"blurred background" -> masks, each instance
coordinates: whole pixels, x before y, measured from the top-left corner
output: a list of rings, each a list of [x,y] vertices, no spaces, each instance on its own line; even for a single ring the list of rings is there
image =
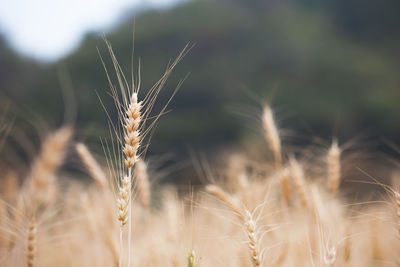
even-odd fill
[[[195,45],[175,70],[158,102],[164,104],[179,80],[188,75],[181,89],[170,105],[170,112],[160,120],[151,148],[151,153],[169,152],[186,157],[191,150],[211,151],[226,147],[234,147],[252,140],[253,134],[261,136],[261,126],[254,121],[260,114],[263,103],[270,102],[276,112],[279,125],[290,142],[300,144],[317,136],[329,144],[333,136],[338,136],[342,143],[362,137],[377,141],[385,140],[400,143],[400,2],[396,0],[375,1],[347,0],[216,0],[78,1],[14,0],[3,4],[0,10],[0,92],[2,103],[11,102],[21,114],[17,115],[25,119],[39,118],[54,126],[62,124],[66,109],[64,103],[66,91],[73,90],[76,102],[78,138],[98,141],[98,137],[107,132],[107,118],[99,100],[99,96],[107,107],[113,107],[112,99],[107,94],[110,88],[98,53],[103,56],[107,67],[112,67],[102,36],[104,32],[112,44],[123,69],[129,74],[132,49],[133,24],[135,20],[135,63],[141,62],[141,76],[143,92],[159,79],[170,59],[176,57],[188,42]]]

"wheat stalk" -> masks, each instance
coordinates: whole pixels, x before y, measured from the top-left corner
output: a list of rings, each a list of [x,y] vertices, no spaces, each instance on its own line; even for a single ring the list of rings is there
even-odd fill
[[[118,177],[125,177],[120,182],[119,190],[125,191],[119,193],[118,205],[119,213],[124,215],[119,217],[120,221],[125,222],[122,225],[126,224],[125,217],[129,220],[128,229],[128,267],[130,267],[131,257],[131,249],[132,227],[131,218],[132,212],[131,201],[126,202],[122,197],[128,189],[128,195],[131,199],[132,191],[132,169],[139,158],[139,154],[145,154],[146,148],[142,149],[140,147],[142,142],[146,137],[151,138],[151,132],[173,97],[181,86],[182,81],[180,81],[172,95],[156,117],[149,118],[157,98],[166,81],[174,68],[188,52],[188,45],[186,45],[179,55],[167,67],[163,75],[148,91],[142,101],[138,101],[138,94],[140,86],[140,65],[139,68],[139,78],[137,84],[133,72],[133,53],[132,56],[132,79],[130,84],[129,84],[115,55],[109,41],[105,39],[106,44],[112,60],[114,69],[117,77],[120,91],[116,89],[111,80],[104,62],[102,61],[109,83],[114,101],[119,115],[119,119],[122,126],[122,133],[120,126],[115,126],[111,119],[110,120],[112,129],[117,137],[119,144],[123,147],[122,150],[124,157],[124,165],[128,172],[127,176],[123,176],[119,175]],[[128,204],[128,213],[126,216],[124,206]],[[122,240],[122,227],[120,228],[120,240]],[[120,171],[122,166],[119,166]]]
[[[131,98],[130,102],[126,111],[125,126],[125,130],[124,135],[125,145],[123,151],[125,155],[125,159],[124,161],[125,165],[128,170],[128,184],[127,184],[129,191],[129,198],[131,198],[132,192],[132,169],[138,158],[137,154],[142,138],[139,128],[141,123],[141,114],[142,102],[138,102],[137,92],[133,92]],[[128,230],[128,267],[130,267],[131,257],[131,245],[132,225],[129,221]],[[130,221],[132,214],[132,209],[130,201],[128,201],[128,217]]]

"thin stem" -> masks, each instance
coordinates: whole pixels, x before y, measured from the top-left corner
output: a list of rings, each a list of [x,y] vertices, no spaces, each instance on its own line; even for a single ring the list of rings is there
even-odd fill
[[[128,220],[128,265],[126,266],[130,267],[131,259],[131,243],[132,225],[132,208],[131,204],[132,198],[132,168],[128,168],[129,186],[129,195]]]
[[[119,263],[119,267],[122,267],[122,263],[123,251],[123,234],[122,236],[123,231],[121,230],[123,230],[121,226],[120,229],[120,248]]]

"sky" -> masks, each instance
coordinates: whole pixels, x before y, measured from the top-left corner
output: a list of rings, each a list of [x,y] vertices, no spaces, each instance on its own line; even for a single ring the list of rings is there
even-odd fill
[[[144,5],[159,8],[167,7],[180,0],[8,0],[1,0],[0,17],[0,32],[4,35],[11,46],[18,52],[26,56],[34,58],[43,61],[53,61],[67,54],[77,47],[82,39],[85,33],[89,31],[106,31],[116,23],[128,11]]]

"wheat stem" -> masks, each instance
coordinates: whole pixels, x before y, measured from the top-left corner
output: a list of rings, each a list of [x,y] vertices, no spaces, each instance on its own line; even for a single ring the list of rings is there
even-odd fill
[[[119,267],[122,267],[123,251],[123,229],[121,226],[120,230],[120,234],[119,239],[120,243],[120,247],[119,262]]]
[[[126,266],[130,267],[131,257],[131,247],[132,229],[132,206],[131,202],[132,192],[132,168],[129,168],[128,170],[129,184],[129,199],[128,218],[128,259],[128,265]]]

